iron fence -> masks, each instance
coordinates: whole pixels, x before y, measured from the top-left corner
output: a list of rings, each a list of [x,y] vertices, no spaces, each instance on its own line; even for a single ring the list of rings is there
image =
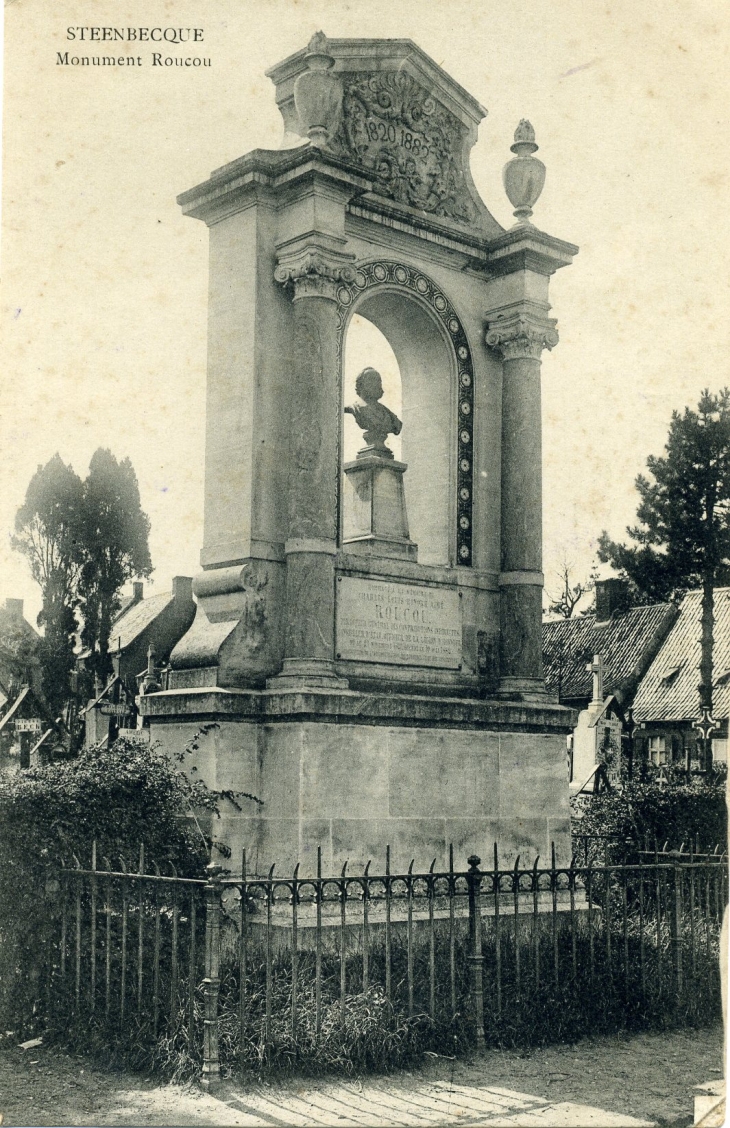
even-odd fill
[[[199,1065],[204,1084],[214,1084],[222,1069],[240,1068],[284,1051],[295,1059],[307,1040],[315,1043],[336,1025],[347,1026],[365,998],[387,1019],[418,1024],[441,1046],[458,1041],[504,1044],[670,1021],[694,1023],[720,1011],[719,932],[727,897],[727,854],[657,848],[634,864],[557,865],[554,847],[549,866],[500,863],[496,844],[489,868],[474,854],[465,869],[455,869],[452,849],[448,870],[392,872],[388,849],[383,873],[350,872],[347,863],[337,876],[323,875],[320,854],[313,873],[249,875],[245,851],[238,876],[211,864],[204,879],[185,878],[147,861],[142,847],[135,867],[93,853],[88,868],[78,861],[47,873],[45,888],[51,922],[32,1004],[35,1026],[62,1029],[74,1024],[99,1046],[130,1041],[151,1055],[162,1040]]]

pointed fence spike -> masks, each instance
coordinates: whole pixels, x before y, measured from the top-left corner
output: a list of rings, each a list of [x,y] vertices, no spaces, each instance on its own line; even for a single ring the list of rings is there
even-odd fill
[[[140,875],[144,874],[145,870],[145,851],[144,844],[140,841],[139,848],[139,871],[138,871]]]
[[[246,882],[247,870],[247,854],[245,846],[242,851],[242,880]]]
[[[91,863],[91,867],[94,872],[97,868],[97,842],[95,837],[92,842]]]
[[[408,875],[410,876],[412,875],[415,859],[412,859],[409,865],[408,870]]]
[[[390,876],[390,846],[388,843],[386,846],[386,876]]]
[[[519,868],[520,854],[519,856],[519,853],[516,857],[514,865],[514,871],[517,875]]]
[[[347,866],[348,866],[349,859],[346,859],[342,868],[341,875],[342,878],[344,879],[346,875]]]
[[[367,878],[369,875],[369,871],[371,863],[371,860],[369,859],[366,864],[364,871],[364,876]]]
[[[434,857],[431,864],[429,869],[429,873],[433,874],[436,862],[437,859]]]
[[[294,871],[293,875],[293,879],[295,882],[298,878],[298,876],[300,868],[300,861],[297,861]]]
[[[275,864],[276,863],[272,864],[269,872],[268,879],[269,881],[273,880],[273,876],[275,868]]]

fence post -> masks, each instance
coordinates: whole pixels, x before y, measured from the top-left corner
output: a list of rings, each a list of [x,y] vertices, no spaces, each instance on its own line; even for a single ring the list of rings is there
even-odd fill
[[[478,856],[473,855],[468,858],[469,870],[467,874],[468,889],[471,954],[468,958],[471,973],[470,977],[474,1024],[477,1047],[482,1049],[485,1045],[484,1026],[483,968],[480,889],[481,881],[481,874],[478,868],[481,860]]]
[[[676,991],[678,1000],[681,1000],[683,989],[683,978],[682,953],[683,941],[682,902],[682,871],[679,863],[675,863],[673,870],[673,879],[671,920],[670,924],[672,941],[674,949],[674,960]]]
[[[218,1026],[218,1011],[220,980],[220,934],[222,886],[220,880],[222,867],[211,862],[206,868],[208,878],[205,889],[206,910],[204,1000],[203,1061],[201,1083],[207,1090],[218,1084],[220,1077]]]

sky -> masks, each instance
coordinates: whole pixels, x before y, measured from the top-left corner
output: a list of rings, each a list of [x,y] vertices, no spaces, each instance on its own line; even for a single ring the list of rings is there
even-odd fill
[[[634,481],[650,453],[661,453],[673,409],[696,403],[702,388],[730,384],[727,249],[729,244],[727,126],[730,7],[719,0],[646,1],[440,0],[204,0],[84,0],[13,0],[6,6],[3,136],[1,340],[5,372],[0,391],[0,598],[24,598],[31,620],[41,604],[24,560],[10,549],[13,520],[34,470],[57,452],[83,476],[99,445],[132,459],[151,526],[152,591],[168,591],[173,574],[196,574],[202,540],[207,272],[206,225],[182,216],[174,197],[253,148],[278,148],[283,130],[266,69],[305,45],[312,34],[411,38],[489,110],[470,158],[474,181],[488,208],[506,228],[514,221],[500,179],[515,127],[522,116],[532,120],[548,177],[532,221],[542,230],[580,246],[579,256],[551,279],[552,315],[559,319],[560,345],[543,356],[544,529],[546,587],[557,591],[556,571],[565,559],[579,580],[589,573],[601,530],[619,538],[636,513]],[[203,27],[205,39],[194,48],[167,47],[162,54],[199,53],[212,61],[208,68],[152,68],[148,43],[143,68],[75,68],[58,65],[56,53],[81,49],[66,38],[69,25]]]

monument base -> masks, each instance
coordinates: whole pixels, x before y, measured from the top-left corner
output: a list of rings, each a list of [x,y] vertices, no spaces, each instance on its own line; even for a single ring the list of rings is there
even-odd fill
[[[461,862],[474,852],[488,858],[497,841],[501,865],[512,865],[517,856],[549,858],[552,841],[559,861],[567,865],[571,855],[566,743],[573,712],[552,704],[308,689],[283,691],[279,687],[263,691],[207,688],[161,692],[140,699],[140,708],[153,740],[171,754],[181,751],[193,735],[210,723],[189,763],[212,788],[246,792],[257,798],[239,800],[240,811],[226,799],[211,829],[231,850],[235,861],[246,847],[250,872],[291,872],[298,861],[301,875],[314,875],[319,847],[324,873],[338,873],[346,860],[355,872],[371,860],[372,873],[384,868],[386,847],[390,845],[392,872],[404,872],[413,860],[415,870],[446,869],[451,845]]]
[[[349,552],[369,554],[381,557],[395,557],[416,561],[418,554],[417,546],[410,538],[406,510],[403,477],[408,464],[378,454],[373,447],[366,447],[355,460],[344,464],[346,488],[343,544]]]
[[[585,892],[579,889],[574,892],[572,903],[568,890],[559,890],[554,905],[551,891],[540,891],[536,900],[531,892],[518,894],[517,905],[512,893],[499,897],[499,925],[502,936],[514,937],[516,929],[522,943],[534,944],[535,931],[544,934],[552,931],[554,907],[559,931],[572,927],[571,914],[578,914],[582,926],[588,906]],[[416,936],[429,936],[432,928],[435,937],[449,938],[452,924],[455,937],[467,938],[469,930],[468,898],[464,894],[454,906],[452,915],[445,898],[440,898],[431,915],[421,900],[416,902],[409,915],[404,899],[391,901],[390,928],[392,937],[406,939],[409,926]],[[254,900],[247,921],[249,942],[255,946],[270,941],[275,954],[292,948],[292,909],[290,903],[273,905],[270,923],[263,903]],[[348,900],[344,927],[349,955],[362,950],[363,931],[366,926],[370,948],[385,942],[386,912],[382,899],[368,901],[367,924],[362,904]],[[323,950],[338,952],[343,929],[340,900],[322,905],[320,941]],[[318,930],[315,905],[300,901],[297,906],[297,947],[300,952],[316,950]],[[480,913],[486,937],[494,934],[496,915],[493,897],[483,895]],[[240,896],[224,898],[225,913],[236,931],[240,932]]]

